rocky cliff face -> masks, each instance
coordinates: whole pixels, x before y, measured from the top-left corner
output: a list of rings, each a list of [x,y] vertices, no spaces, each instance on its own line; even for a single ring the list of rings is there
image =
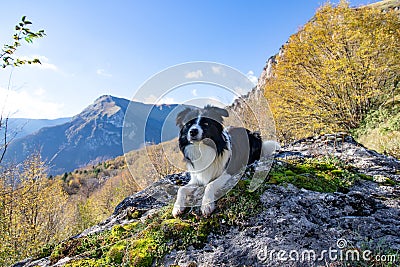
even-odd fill
[[[37,260],[29,259],[15,266],[57,266],[74,263],[78,267],[103,263],[112,266],[128,263],[133,266],[324,266],[398,266],[400,262],[399,250],[400,244],[400,161],[374,152],[355,142],[351,136],[340,133],[302,139],[285,147],[276,156],[267,182],[254,192],[247,192],[245,178],[226,196],[219,200],[217,212],[207,219],[198,217],[196,209],[181,219],[173,219],[170,214],[176,184],[186,184],[190,178],[187,174],[178,174],[165,177],[148,188],[126,199],[117,206],[113,215],[103,222],[60,244],[47,253],[46,257]],[[267,162],[260,161],[254,168],[262,168]],[[167,190],[172,198],[160,198]],[[83,250],[82,244],[88,244]]]

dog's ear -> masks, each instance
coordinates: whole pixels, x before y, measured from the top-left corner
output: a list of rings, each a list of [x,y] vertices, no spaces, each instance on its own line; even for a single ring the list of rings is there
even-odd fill
[[[223,117],[228,117],[229,115],[228,111],[225,109],[220,108],[208,105],[204,107],[204,111],[203,115],[206,117],[210,118],[222,124],[224,120]]]
[[[229,117],[229,114],[227,110],[222,108],[214,107],[216,106],[206,105],[204,109],[211,112],[215,114],[217,114],[223,117]]]
[[[184,123],[183,121],[187,114],[191,111],[192,111],[192,109],[187,107],[188,108],[186,108],[179,113],[178,114],[176,118],[176,125],[180,127],[181,127],[185,124]]]

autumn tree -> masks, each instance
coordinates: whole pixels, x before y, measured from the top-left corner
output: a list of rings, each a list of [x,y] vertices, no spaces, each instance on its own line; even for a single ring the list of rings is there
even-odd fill
[[[177,141],[175,139],[174,141],[156,145],[154,144],[146,147],[147,155],[153,168],[150,168],[148,171],[149,176],[153,177],[154,181],[158,180],[160,178],[164,177],[169,174],[177,173],[182,169],[178,167],[175,162],[182,162],[180,152],[177,145]]]
[[[392,11],[383,12],[379,9],[368,7],[356,9],[350,8],[347,2],[342,1],[335,7],[330,4],[323,5],[311,20],[297,33],[291,36],[288,42],[283,46],[283,53],[277,56],[277,63],[274,68],[273,77],[268,80],[265,89],[265,95],[269,102],[276,121],[277,129],[280,137],[287,140],[325,131],[349,130],[358,127],[369,111],[377,109],[392,99],[399,93],[400,61],[400,20],[398,14]]]
[[[240,97],[236,99],[232,105],[228,107],[229,117],[224,119],[224,124],[230,126],[244,127],[253,131],[257,131],[261,134],[264,139],[272,140],[276,139],[276,135],[274,119],[269,106],[263,95],[263,91],[257,86],[251,90],[248,94]]]
[[[1,241],[0,248],[0,265],[5,266],[10,264],[15,260],[25,256],[29,254],[44,242],[50,241],[57,235],[53,232],[58,228],[54,228],[55,216],[59,215],[58,210],[50,214],[49,212],[43,213],[45,209],[55,207],[50,201],[54,201],[58,204],[62,204],[63,195],[56,183],[46,180],[48,178],[43,178],[44,174],[37,157],[27,159],[24,165],[24,172],[17,166],[10,166],[0,165],[0,237]],[[9,67],[18,67],[25,64],[35,64],[40,63],[39,59],[22,59],[14,54],[23,43],[31,43],[36,39],[46,36],[43,30],[36,31],[32,31],[30,27],[32,23],[23,16],[20,22],[15,27],[15,32],[10,43],[4,45],[0,53],[1,66],[3,69]],[[8,146],[13,137],[9,135],[8,120],[9,122],[8,114],[4,114],[4,108],[0,106],[0,162],[1,164]],[[51,206],[45,207],[48,203]],[[61,199],[56,199],[56,197],[61,197]],[[10,87],[10,81],[8,87]]]
[[[10,264],[14,261],[30,256],[38,252],[40,248],[49,243],[54,243],[59,241],[64,238],[63,233],[62,214],[67,197],[62,187],[62,181],[50,179],[47,176],[45,163],[41,160],[39,153],[35,153],[26,159],[21,167],[8,168],[8,171],[1,174],[0,194],[0,236],[2,239],[0,250],[0,265],[4,266]]]

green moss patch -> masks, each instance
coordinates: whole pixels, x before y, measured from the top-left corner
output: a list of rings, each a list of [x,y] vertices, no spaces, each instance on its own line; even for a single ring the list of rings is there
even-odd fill
[[[65,257],[74,259],[65,265],[70,267],[87,266],[148,266],[157,265],[162,258],[173,249],[183,250],[191,246],[198,248],[204,247],[211,232],[222,233],[232,225],[241,226],[245,224],[249,217],[254,215],[261,211],[260,195],[266,188],[260,188],[254,192],[247,191],[250,180],[242,180],[225,196],[217,202],[217,209],[209,218],[202,217],[198,207],[186,213],[180,218],[172,218],[172,205],[162,208],[143,222],[135,219],[132,223],[124,225],[117,225],[108,231],[76,239],[65,241],[56,246],[51,252],[50,259],[52,264]]]
[[[127,248],[127,242],[124,240],[123,240],[110,247],[110,248],[106,254],[106,261],[110,263],[121,264],[123,260],[125,252]]]
[[[98,234],[86,236],[81,238],[67,240],[55,246],[50,255],[50,260],[52,264],[65,257],[75,257],[77,256],[81,258],[98,258],[103,259],[103,262],[119,262],[117,252],[122,250],[123,243],[120,242],[140,232],[146,226],[138,222],[134,222],[123,226],[119,225],[114,226],[111,230],[103,232]]]
[[[274,184],[283,184],[290,183],[299,188],[303,188],[314,191],[323,192],[331,192],[342,191],[346,192],[348,187],[352,186],[356,181],[362,179],[367,180],[371,180],[372,178],[366,175],[358,173],[353,167],[344,164],[340,161],[334,158],[323,157],[323,158],[304,159],[286,160],[281,162],[281,164],[276,164],[269,173],[270,178],[269,183]]]

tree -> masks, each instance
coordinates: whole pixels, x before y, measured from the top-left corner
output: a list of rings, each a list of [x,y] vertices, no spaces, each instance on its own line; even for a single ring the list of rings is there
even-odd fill
[[[32,64],[39,63],[40,65],[40,60],[36,58],[31,60],[22,59],[15,57],[15,53],[18,47],[22,46],[21,42],[24,41],[27,43],[33,43],[34,40],[45,36],[44,30],[40,30],[35,32],[28,27],[33,23],[27,20],[26,21],[26,16],[23,16],[21,20],[15,27],[15,32],[13,36],[13,43],[4,45],[0,54],[0,58],[2,61],[2,69],[11,66],[16,66],[14,67],[20,66],[24,64]]]
[[[39,153],[35,153],[25,160],[22,167],[9,168],[7,173],[1,173],[0,180],[0,236],[2,241],[0,248],[0,266],[7,266],[15,261],[37,253],[45,244],[57,242],[64,238],[63,231],[62,217],[64,212],[64,207],[67,200],[67,196],[63,189],[61,180],[48,179],[44,162],[41,159]]]
[[[14,261],[30,254],[40,246],[50,241],[54,238],[57,239],[56,229],[54,222],[57,221],[55,217],[60,215],[60,209],[65,198],[62,189],[61,184],[46,178],[43,162],[40,160],[40,156],[36,154],[26,160],[22,172],[18,166],[4,166],[0,165],[0,237],[1,241],[0,250],[0,265],[5,266],[10,264]],[[29,28],[32,23],[23,16],[20,22],[16,25],[12,43],[4,45],[0,53],[1,66],[3,69],[9,67],[18,67],[25,64],[40,64],[39,59],[30,59],[32,60],[18,58],[15,53],[23,42],[31,43],[36,39],[46,36],[43,30],[33,31]],[[3,108],[0,114],[0,161],[1,164],[11,139],[8,135],[8,115],[3,113]]]
[[[40,60],[36,58],[30,60],[21,58],[15,57],[15,53],[22,44],[22,42],[31,43],[36,39],[41,38],[45,36],[45,30],[33,31],[29,28],[32,23],[26,19],[26,16],[22,16],[21,21],[15,27],[15,32],[13,36],[13,42],[9,44],[5,44],[1,50],[0,54],[1,66],[2,68],[11,67],[18,67],[25,64],[41,64]],[[0,137],[0,164],[3,159],[7,149],[8,144],[10,143],[10,139],[7,135],[8,131],[8,116],[3,115],[3,108],[0,114],[0,133],[2,133],[2,137]]]
[[[350,130],[358,126],[370,110],[377,109],[392,99],[394,95],[399,94],[400,60],[400,20],[398,14],[393,11],[383,12],[379,9],[367,7],[356,9],[350,8],[347,2],[341,1],[336,7],[327,4],[320,8],[311,21],[306,24],[299,32],[291,36],[288,42],[283,48],[283,53],[276,58],[277,62],[274,69],[274,76],[266,82],[265,95],[269,102],[275,118],[278,132],[283,139],[292,139],[326,131]]]

